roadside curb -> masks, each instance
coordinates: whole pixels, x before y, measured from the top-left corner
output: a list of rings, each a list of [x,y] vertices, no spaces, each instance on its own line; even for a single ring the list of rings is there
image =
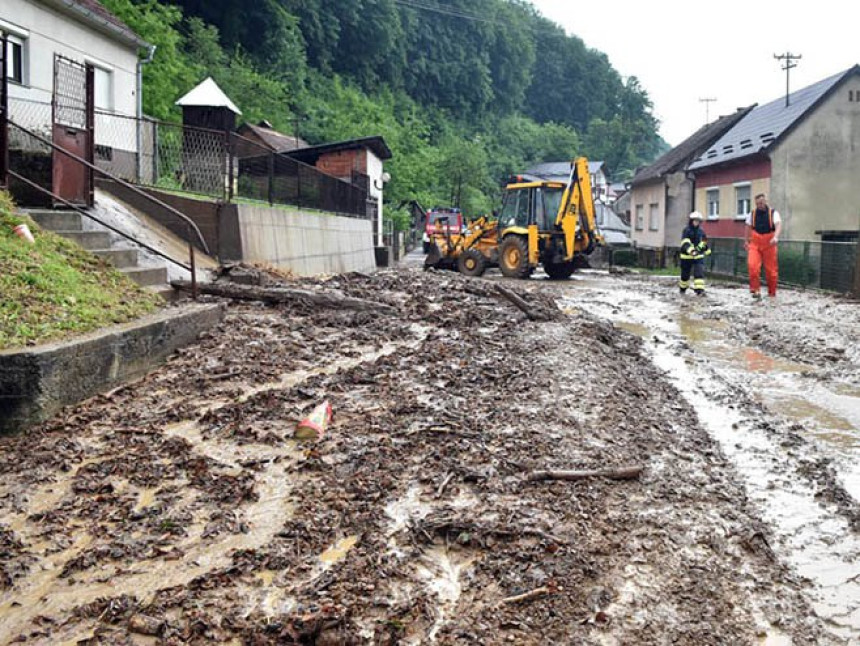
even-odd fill
[[[201,333],[214,327],[223,319],[225,304],[189,304],[164,310],[128,323],[101,330],[75,339],[32,347],[0,351],[0,433],[19,433],[32,425],[47,419],[64,407],[113,388],[143,375],[162,362],[175,350],[194,342]]]

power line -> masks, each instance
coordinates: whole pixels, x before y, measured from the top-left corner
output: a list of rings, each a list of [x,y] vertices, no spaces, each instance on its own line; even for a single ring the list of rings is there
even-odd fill
[[[791,69],[797,67],[796,61],[801,59],[803,55],[794,55],[787,51],[785,54],[778,55],[774,53],[774,58],[783,62],[782,70],[786,71],[786,89],[785,106],[789,107],[789,96],[790,92],[789,79],[789,74]]]

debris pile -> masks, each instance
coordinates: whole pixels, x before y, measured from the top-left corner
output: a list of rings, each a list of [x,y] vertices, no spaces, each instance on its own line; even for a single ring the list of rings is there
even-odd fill
[[[759,527],[731,470],[690,409],[642,353],[640,339],[585,314],[564,315],[538,285],[503,284],[526,308],[522,309],[486,282],[407,271],[231,286],[294,295],[280,301],[234,300],[221,327],[142,380],[74,408],[25,437],[2,439],[0,634],[46,642],[126,643],[135,635],[155,637],[159,643],[349,644],[440,643],[750,643],[772,622],[802,642],[814,641],[819,630],[794,581],[772,559],[765,540],[752,541]],[[319,442],[299,443],[293,437],[295,425],[326,400],[335,414]],[[344,308],[343,302],[372,303],[368,308]]]

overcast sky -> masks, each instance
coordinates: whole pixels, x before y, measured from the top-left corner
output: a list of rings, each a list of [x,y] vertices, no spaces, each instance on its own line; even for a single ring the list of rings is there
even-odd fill
[[[623,0],[584,3],[571,0],[530,0],[544,16],[561,25],[567,33],[579,36],[587,46],[606,53],[612,65],[624,77],[635,74],[653,101],[655,116],[661,121],[660,132],[670,145],[676,145],[705,123],[706,110],[699,98],[717,98],[709,105],[710,119],[754,103],[763,104],[785,95],[785,73],[772,55],[789,51],[802,56],[790,73],[792,92],[860,63],[860,0],[819,0],[807,4],[769,0],[721,0],[717,2],[695,2],[675,0]]]

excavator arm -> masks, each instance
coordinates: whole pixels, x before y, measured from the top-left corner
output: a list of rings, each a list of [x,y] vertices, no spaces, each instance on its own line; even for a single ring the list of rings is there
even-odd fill
[[[588,252],[596,242],[596,226],[591,183],[587,158],[579,157],[572,162],[570,177],[564,192],[556,219],[555,225],[563,231],[565,244],[565,261],[571,261],[577,252]]]

